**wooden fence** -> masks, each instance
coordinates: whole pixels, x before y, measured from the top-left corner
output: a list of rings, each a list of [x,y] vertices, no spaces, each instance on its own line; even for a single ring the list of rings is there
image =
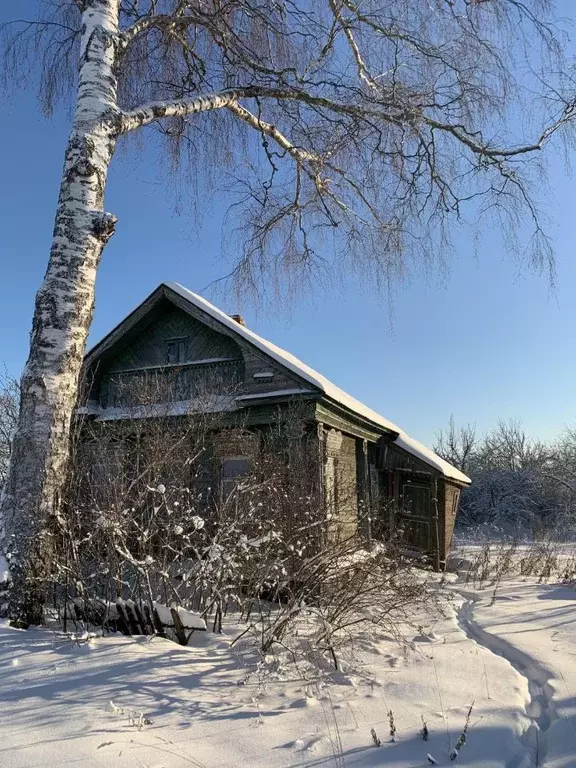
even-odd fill
[[[114,602],[76,598],[68,603],[63,617],[64,631],[66,631],[68,620],[84,622],[128,635],[137,635],[160,636],[177,642],[181,645],[187,645],[192,634],[196,631],[206,631],[206,623],[202,617],[173,603],[169,607],[159,603],[136,602],[131,600],[118,599]]]

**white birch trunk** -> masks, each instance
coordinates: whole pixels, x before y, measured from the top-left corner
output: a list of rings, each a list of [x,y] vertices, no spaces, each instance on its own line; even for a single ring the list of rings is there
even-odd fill
[[[119,0],[86,0],[82,16],[82,31],[77,104],[66,152],[48,268],[36,299],[29,355],[22,379],[20,417],[7,481],[0,504],[0,518],[4,524],[13,582],[9,617],[19,626],[42,622],[42,575],[48,571],[48,529],[51,517],[58,514],[61,492],[66,478],[71,419],[77,396],[78,381],[93,311],[95,279],[102,249],[114,230],[115,218],[103,210],[104,192],[109,164],[114,150],[118,124],[117,91],[115,64],[118,47]]]

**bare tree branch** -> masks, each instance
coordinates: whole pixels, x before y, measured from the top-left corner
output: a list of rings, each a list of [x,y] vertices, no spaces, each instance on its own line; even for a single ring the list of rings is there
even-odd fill
[[[321,158],[301,148],[297,147],[292,143],[273,125],[262,120],[234,101],[227,105],[228,110],[252,127],[271,137],[278,145],[300,163],[307,162],[312,162],[321,163]]]

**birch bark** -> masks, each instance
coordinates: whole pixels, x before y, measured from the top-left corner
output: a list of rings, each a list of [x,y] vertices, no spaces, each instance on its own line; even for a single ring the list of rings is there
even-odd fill
[[[9,474],[0,503],[0,517],[9,535],[6,543],[13,582],[9,609],[12,622],[19,627],[43,621],[41,579],[49,566],[48,528],[51,517],[57,515],[68,455],[70,426],[85,347],[93,312],[95,279],[102,249],[114,230],[115,218],[103,210],[105,184],[118,130],[117,84],[115,70],[118,36],[119,0],[85,0],[82,6],[82,25],[77,102],[70,136],[67,144],[48,268],[36,297],[29,356],[21,383],[21,408]]]

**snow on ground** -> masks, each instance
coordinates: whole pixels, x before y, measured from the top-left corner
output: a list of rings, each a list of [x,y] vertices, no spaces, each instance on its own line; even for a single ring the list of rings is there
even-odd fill
[[[543,584],[534,579],[516,579],[503,582],[494,596],[490,588],[470,594],[460,613],[461,623],[467,634],[508,660],[526,682],[529,692],[527,712],[530,721],[522,742],[530,748],[531,760],[510,766],[520,768],[535,766],[550,768],[567,768],[576,766],[576,593],[572,587],[560,584]]]
[[[287,654],[260,662],[247,636],[231,648],[236,632],[228,628],[223,636],[197,632],[186,649],[162,639],[134,638],[114,635],[76,642],[47,630],[18,631],[0,622],[0,767],[9,768],[76,765],[169,768],[181,766],[279,768],[303,766],[388,766],[392,768],[425,768],[428,753],[441,765],[473,766],[477,768],[566,768],[576,765],[576,592],[563,586],[538,584],[532,579],[502,584],[491,606],[493,591],[467,592],[446,605],[442,615],[421,612],[404,628],[406,643],[400,643],[382,630],[364,631],[343,656],[342,671],[331,671],[326,663],[300,656],[298,674]],[[454,763],[448,759],[474,703],[466,743]],[[388,712],[393,712],[397,741],[390,741]],[[419,735],[425,720],[430,736],[427,742]],[[372,743],[371,728],[382,742],[379,748]],[[451,590],[458,593],[466,585],[452,584]]]

